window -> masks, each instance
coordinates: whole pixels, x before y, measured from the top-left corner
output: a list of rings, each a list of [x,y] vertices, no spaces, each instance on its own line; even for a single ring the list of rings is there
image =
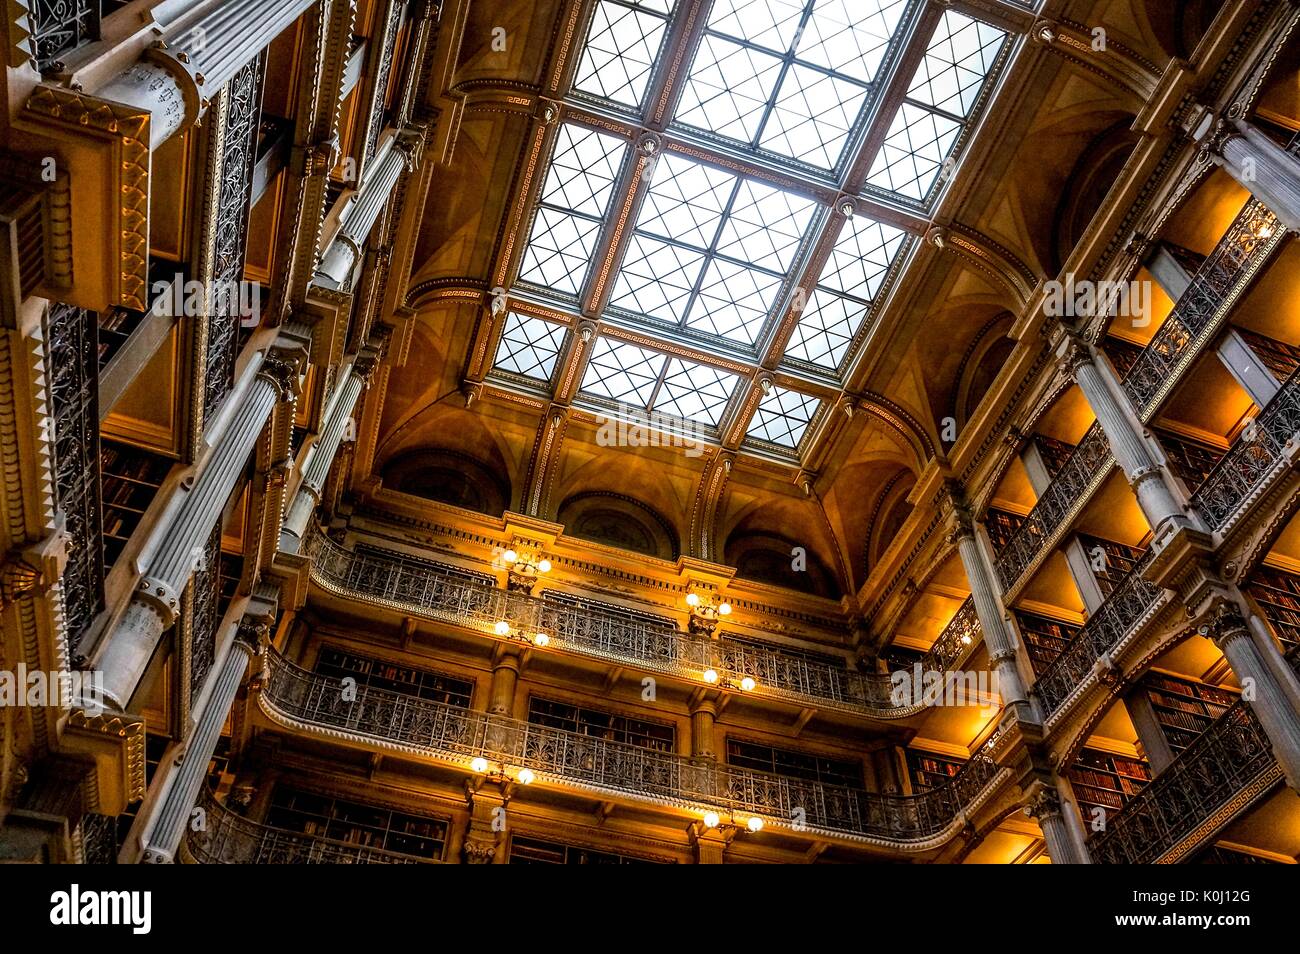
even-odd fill
[[[315,672],[327,676],[356,679],[358,686],[411,695],[434,702],[464,708],[470,707],[474,686],[472,681],[428,670],[394,664],[326,645],[320,651],[315,664]]]
[[[283,785],[276,785],[266,820],[266,825],[288,831],[437,861],[443,857],[449,825],[443,819],[418,815],[314,793]]]
[[[859,789],[864,788],[862,766],[858,761],[836,759],[776,748],[764,744],[728,738],[726,749],[726,760],[729,765],[772,773],[789,778]]]
[[[676,731],[673,725],[613,714],[572,704],[530,697],[528,721],[533,724],[662,752],[671,752],[675,749]]]

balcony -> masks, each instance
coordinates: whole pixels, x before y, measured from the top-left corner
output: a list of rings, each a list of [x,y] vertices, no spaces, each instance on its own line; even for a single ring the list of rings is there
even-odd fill
[[[568,605],[502,589],[447,568],[403,559],[398,553],[348,551],[316,531],[308,541],[312,580],[330,594],[449,623],[490,636],[498,622],[506,621],[514,632],[547,634],[549,648],[625,665],[630,665],[698,682],[709,668],[719,675],[719,685],[739,685],[747,676],[756,682],[752,694],[890,719],[906,718],[924,709],[922,704],[895,705],[891,698],[892,682],[887,674],[858,672],[750,645],[701,639],[651,622]],[[979,631],[971,600],[966,601],[927,655],[924,666],[943,671],[958,663],[978,640]]]
[[[187,830],[185,845],[191,858],[200,864],[433,864],[432,860],[335,840],[278,829],[255,822],[236,814],[218,802],[206,790],[200,802],[207,821],[206,830]]]
[[[297,731],[423,757],[468,769],[474,758],[534,772],[537,782],[701,813],[709,810],[757,817],[774,826],[913,850],[939,846],[964,826],[967,815],[980,807],[1011,772],[996,765],[991,756],[997,737],[990,739],[949,784],[915,796],[880,795],[842,786],[810,782],[644,748],[367,687],[358,687],[354,701],[344,701],[337,679],[307,671],[271,653],[258,701],[262,711],[275,723]]]
[[[1165,591],[1142,577],[1152,558],[1149,552],[1142,560],[1135,564],[1097,611],[1035,682],[1031,691],[1038,698],[1045,722],[1050,721],[1052,716],[1093,673],[1100,657],[1113,652],[1163,605]]]
[[[1247,202],[1212,253],[1198,269],[1159,330],[1136,358],[1121,383],[1125,392],[1142,421],[1149,420],[1189,364],[1218,331],[1226,314],[1280,244],[1285,231],[1265,206],[1253,198]],[[1005,593],[1012,594],[1068,529],[1070,523],[1102,481],[1114,460],[1102,429],[1094,423],[997,559],[997,572]]]

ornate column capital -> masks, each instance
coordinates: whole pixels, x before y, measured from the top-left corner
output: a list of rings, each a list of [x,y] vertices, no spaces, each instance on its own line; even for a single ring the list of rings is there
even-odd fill
[[[1049,818],[1060,815],[1062,811],[1062,805],[1059,793],[1056,788],[1037,781],[1030,787],[1023,804],[1023,811],[1026,816],[1040,822]]]
[[[1063,330],[1062,339],[1058,346],[1057,353],[1058,367],[1072,378],[1077,378],[1077,372],[1084,365],[1092,364],[1095,360],[1091,347],[1083,337],[1073,330],[1062,326]]]
[[[947,510],[946,521],[947,526],[946,541],[951,545],[956,545],[963,539],[974,536],[974,519],[966,499],[964,489],[958,480],[949,478],[944,480],[939,495],[939,504]]]
[[[1206,632],[1219,648],[1223,649],[1227,643],[1240,636],[1249,636],[1249,630],[1244,615],[1235,603],[1224,597],[1218,597],[1210,611],[1209,620],[1206,626]]]
[[[268,381],[276,387],[282,401],[293,401],[301,394],[301,376],[309,358],[305,349],[296,347],[290,348],[277,347],[270,350],[265,357],[257,375]]]

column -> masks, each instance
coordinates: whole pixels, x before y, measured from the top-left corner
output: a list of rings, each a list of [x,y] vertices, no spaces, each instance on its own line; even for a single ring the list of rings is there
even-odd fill
[[[1138,686],[1124,697],[1123,702],[1137,735],[1138,740],[1147,759],[1153,776],[1158,775],[1174,761],[1175,755],[1166,738],[1147,693],[1142,687]]]
[[[267,628],[264,623],[245,616],[234,639],[230,641],[195,729],[157,809],[152,823],[142,838],[144,849],[142,860],[147,863],[172,863],[204,783],[208,766],[237,693],[250,663],[258,654],[258,643]]]
[[[1157,284],[1172,301],[1177,302],[1190,285],[1192,276],[1184,264],[1167,243],[1159,242],[1145,264],[1148,271]]]
[[[1048,854],[1054,864],[1090,864],[1091,860],[1083,837],[1081,824],[1072,824],[1066,813],[1075,812],[1072,806],[1063,802],[1057,787],[1036,781],[1031,787],[1024,806],[1025,815],[1037,821],[1043,834]]]
[[[518,650],[512,646],[503,646],[494,660],[490,685],[488,714],[512,717],[514,713],[514,702],[520,670],[521,662]]]
[[[1262,361],[1254,349],[1246,342],[1235,328],[1230,328],[1217,346],[1217,352],[1226,369],[1260,408],[1265,407],[1281,388],[1271,369]]]
[[[1109,365],[1098,360],[1092,345],[1074,333],[1067,331],[1059,353],[1060,359],[1078,384],[1106,436],[1116,461],[1135,493],[1138,502],[1158,541],[1181,528],[1196,529],[1172,489],[1172,483],[1141,434],[1141,425],[1116,395],[1118,388],[1111,387]]]
[[[354,362],[348,375],[335,390],[326,409],[320,434],[310,449],[303,467],[303,476],[282,527],[279,547],[282,552],[295,553],[299,551],[313,512],[320,502],[321,493],[331,469],[357,401],[378,359],[378,352],[373,349],[363,349]]]
[[[725,852],[735,834],[734,830],[722,831],[718,829],[705,827],[701,821],[691,822],[688,832],[697,864],[723,864]]]
[[[1073,535],[1062,549],[1069,570],[1086,609],[1089,614],[1095,613],[1105,601],[1106,597],[1099,583],[1093,564],[1093,554],[1089,553],[1078,535]]]
[[[1221,119],[1215,122],[1205,124],[1200,139],[1204,154],[1228,173],[1271,211],[1290,231],[1300,231],[1300,161],[1259,129],[1242,119]]]
[[[955,544],[972,593],[972,598],[988,649],[989,661],[998,679],[998,689],[1007,707],[1028,705],[1028,697],[1017,665],[1016,638],[1005,615],[1000,592],[992,570],[976,537],[972,520],[958,489],[950,487],[949,542]]]
[[[270,414],[277,401],[291,399],[297,386],[301,354],[274,350],[259,362],[255,360],[245,374],[246,386],[229,397],[235,411],[224,421],[211,449],[191,487],[182,488],[139,558],[144,568],[137,592],[115,629],[101,643],[91,668],[104,671],[104,696],[108,705],[124,711],[164,632],[176,621],[180,610],[181,593]]]
[[[350,290],[354,281],[356,268],[362,257],[362,249],[381,214],[388,204],[401,173],[411,166],[414,145],[410,135],[396,134],[385,141],[355,200],[344,212],[337,233],[322,256],[314,277],[315,284],[335,290]]]
[[[1232,600],[1221,597],[1212,611],[1208,632],[1225,656],[1243,688],[1247,702],[1272,745],[1274,754],[1292,788],[1300,791],[1300,717],[1290,704],[1288,694],[1260,652],[1252,636],[1241,608]]]
[[[698,690],[690,700],[691,734],[691,744],[690,755],[692,759],[716,760],[716,735],[715,731],[717,710],[716,699]]]

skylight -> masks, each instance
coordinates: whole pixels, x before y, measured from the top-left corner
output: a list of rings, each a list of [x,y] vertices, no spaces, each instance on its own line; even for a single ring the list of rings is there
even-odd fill
[[[849,139],[859,127],[866,103],[875,95],[877,73],[898,30],[908,0],[715,0],[674,117],[675,122],[829,171],[839,168]]]
[[[671,0],[642,0],[639,4],[601,0],[595,11],[573,85],[575,90],[633,108],[640,106],[661,47],[672,5]]]
[[[585,281],[602,224],[627,147],[625,141],[573,123],[566,123],[560,129],[519,272],[519,281],[550,288],[567,296],[577,297]]]
[[[494,361],[494,369],[547,383],[552,375],[568,329],[564,326],[533,317],[510,312],[507,316],[505,325]]]
[[[610,306],[752,347],[773,310],[779,291],[808,232],[817,207],[815,202],[757,181],[725,172],[668,152],[660,157],[612,292]]]
[[[715,429],[736,389],[738,377],[730,373],[602,336],[597,342],[580,386],[581,395],[601,400],[601,404],[615,404],[638,410],[651,411]]]
[[[769,443],[792,450],[797,448],[809,424],[815,416],[821,405],[820,399],[774,386],[770,392],[761,400],[746,435],[748,438]]]

